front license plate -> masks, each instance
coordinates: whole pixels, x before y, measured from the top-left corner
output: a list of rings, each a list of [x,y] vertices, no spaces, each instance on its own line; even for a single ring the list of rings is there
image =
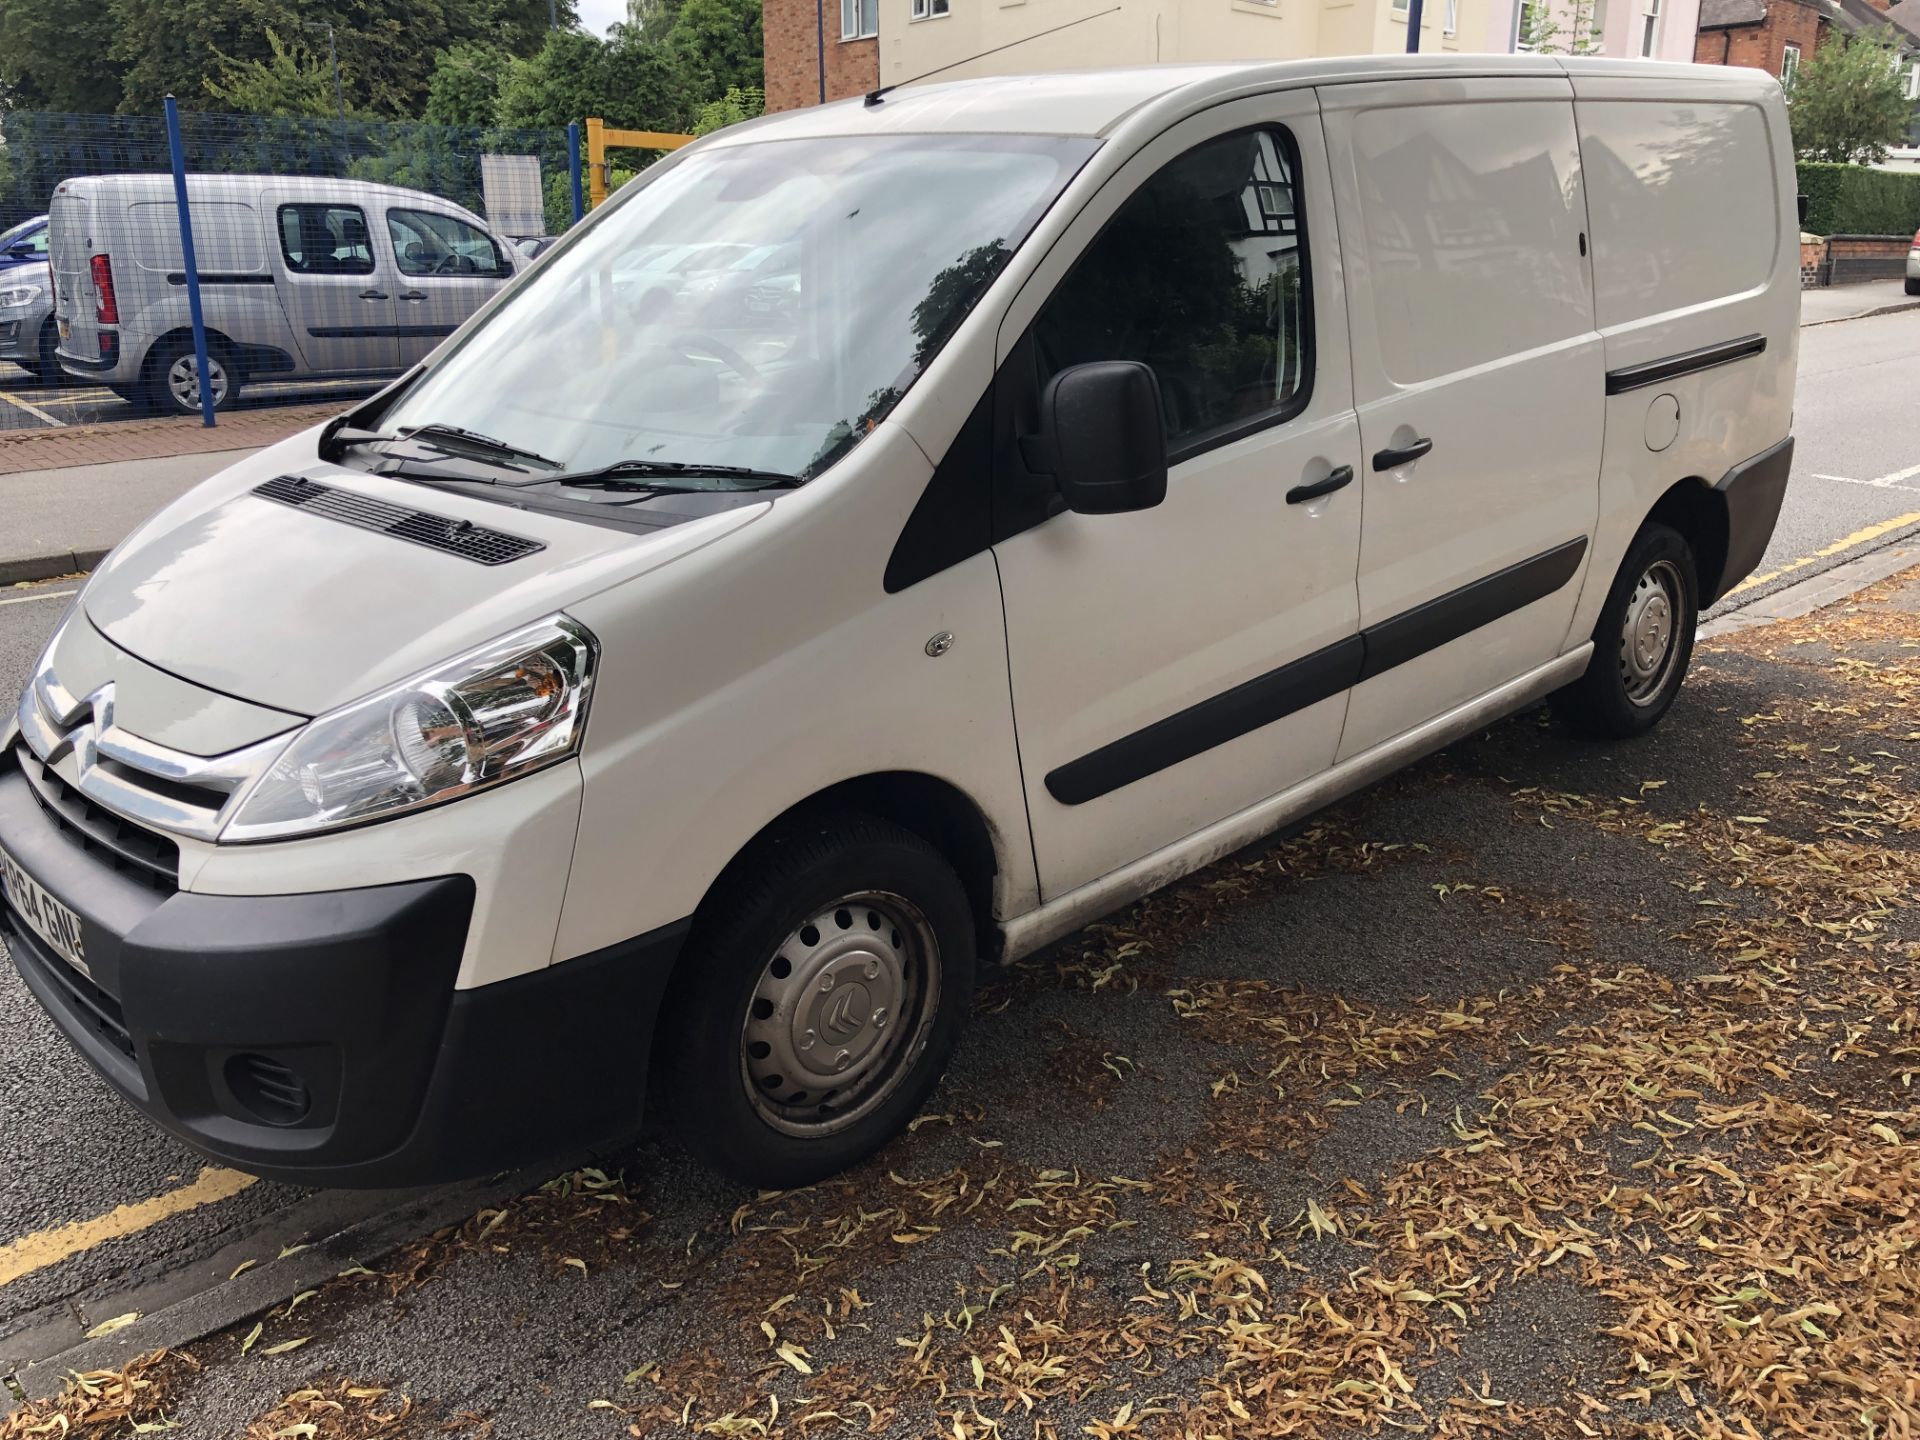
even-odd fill
[[[4,850],[0,850],[0,889],[4,890],[6,900],[27,925],[53,952],[82,973],[91,976],[85,961],[81,921],[76,913],[53,897],[40,885]]]

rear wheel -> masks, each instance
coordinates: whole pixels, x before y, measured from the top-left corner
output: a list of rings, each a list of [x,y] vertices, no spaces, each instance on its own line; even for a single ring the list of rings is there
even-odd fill
[[[1920,278],[1908,277],[1905,281],[1904,286],[1905,294],[1909,296],[1920,295]]]
[[[1662,718],[1678,694],[1690,660],[1698,618],[1698,584],[1695,557],[1683,535],[1667,525],[1653,521],[1638,533],[1614,582],[1594,632],[1594,650],[1587,672],[1552,698],[1554,711],[1571,729],[1598,738],[1627,738],[1647,732]]]
[[[770,837],[731,869],[704,907],[659,1018],[657,1093],[687,1147],[716,1170],[755,1185],[784,1188],[811,1183],[860,1161],[904,1128],[937,1082],[971,1002],[976,940],[967,894],[953,870],[933,847],[912,832],[876,818],[849,815],[793,824]]]
[[[178,337],[157,347],[147,366],[148,389],[153,401],[163,412],[178,415],[197,415],[201,413],[200,378],[196,353],[191,338]],[[224,348],[210,341],[208,348],[208,380],[215,412],[227,408],[238,397],[241,379]]]
[[[57,356],[58,334],[56,322],[50,317],[42,325],[37,348],[38,358],[36,374],[43,384],[56,385],[64,383],[65,377]]]

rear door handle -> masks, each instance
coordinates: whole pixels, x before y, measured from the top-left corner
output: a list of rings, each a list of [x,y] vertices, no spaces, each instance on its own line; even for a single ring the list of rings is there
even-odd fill
[[[1353,466],[1343,465],[1332,470],[1321,480],[1292,487],[1285,496],[1287,504],[1298,504],[1328,495],[1350,484],[1354,477]]]
[[[426,292],[418,290],[413,290],[401,293],[399,298],[409,301],[420,301],[426,298]]]
[[[1421,437],[1402,447],[1381,449],[1372,456],[1372,469],[1376,472],[1386,471],[1411,462],[1425,456],[1433,449],[1432,439]]]
[[[367,300],[382,300],[390,298],[387,292],[380,291],[376,289],[370,289],[360,292],[359,298]]]

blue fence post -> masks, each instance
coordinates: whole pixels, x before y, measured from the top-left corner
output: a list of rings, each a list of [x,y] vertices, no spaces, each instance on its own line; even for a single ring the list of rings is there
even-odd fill
[[[184,272],[194,344],[203,427],[212,428],[216,425],[212,389],[209,379],[209,361],[191,222],[179,117],[175,97],[169,93],[164,100],[165,117],[176,203]]]
[[[580,125],[576,122],[569,122],[567,129],[570,173],[572,220],[576,225],[584,216],[583,184]]]

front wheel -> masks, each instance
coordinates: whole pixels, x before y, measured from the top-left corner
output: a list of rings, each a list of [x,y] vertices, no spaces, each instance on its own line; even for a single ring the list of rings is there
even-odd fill
[[[1650,522],[1635,536],[1594,630],[1594,651],[1586,673],[1552,697],[1553,712],[1574,731],[1598,738],[1628,738],[1648,732],[1663,717],[1677,696],[1690,661],[1698,619],[1698,584],[1695,557],[1684,536],[1664,523]]]
[[[786,1188],[812,1183],[864,1159],[907,1125],[940,1077],[971,1002],[976,947],[971,908],[963,885],[939,852],[913,832],[870,816],[841,816],[789,825],[734,865],[702,909],[658,1020],[656,1092],[687,1148],[716,1170],[761,1187]]]

